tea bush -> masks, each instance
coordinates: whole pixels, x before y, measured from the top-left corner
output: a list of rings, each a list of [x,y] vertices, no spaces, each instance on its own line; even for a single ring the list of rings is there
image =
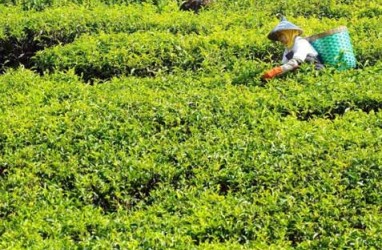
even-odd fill
[[[0,79],[0,249],[9,249],[320,249],[382,249],[381,179],[382,97],[379,85],[382,75],[379,15],[378,2],[350,1],[292,2],[250,1],[218,1],[209,9],[197,14],[178,11],[178,1],[54,1],[39,8],[25,8],[26,1],[1,1],[0,35],[2,72]],[[306,36],[344,25],[348,27],[358,62],[357,69],[341,71],[328,67],[317,73],[309,64],[265,84],[259,80],[263,71],[279,64],[282,48],[266,39],[267,33],[278,23],[273,14],[280,11],[287,14],[288,19],[302,27]]]
[[[0,63],[5,67],[14,67],[22,64],[28,67],[33,67],[31,57],[38,51],[51,46],[70,43],[83,34],[116,33],[133,33],[140,30],[161,31],[168,31],[172,33],[186,35],[192,33],[207,35],[226,30],[232,30],[241,31],[248,35],[259,44],[267,44],[265,37],[266,33],[277,23],[276,19],[265,12],[259,12],[258,8],[262,7],[266,10],[270,5],[258,3],[229,3],[222,1],[215,6],[214,11],[204,12],[199,15],[177,11],[177,6],[176,2],[171,2],[163,12],[159,12],[153,5],[145,4],[114,5],[106,6],[95,2],[90,6],[84,5],[64,5],[60,7],[52,7],[40,12],[21,12],[19,6],[9,7],[2,7],[5,14],[0,21],[1,25],[0,36]],[[293,12],[290,20],[297,23],[304,29],[307,36],[343,25],[348,26],[360,65],[367,63],[372,65],[381,58],[381,49],[378,41],[381,30],[377,16],[365,18],[355,15],[346,15],[336,19],[311,15],[307,18],[297,15],[295,20]],[[367,11],[369,6],[358,4],[358,10]],[[226,18],[228,11],[230,18]]]
[[[347,100],[359,95],[379,103],[378,85],[369,86],[368,72],[357,71],[344,74],[336,73],[333,79],[342,78],[343,85],[336,86],[326,74],[309,81],[309,77],[297,74],[300,85],[290,77],[280,86],[281,80],[266,87],[229,85],[233,75],[211,76],[186,75],[151,78],[116,78],[107,83],[91,86],[83,84],[73,73],[62,73],[41,77],[29,71],[20,70],[2,75],[2,179],[1,186],[3,190],[1,213],[4,221],[2,232],[3,246],[26,247],[31,245],[64,247],[77,246],[88,247],[185,248],[193,244],[205,247],[226,243],[226,247],[261,247],[265,243],[279,247],[320,248],[360,246],[380,248],[378,235],[380,215],[378,210],[382,197],[378,191],[380,175],[379,158],[381,123],[379,112],[372,111],[368,113],[350,103],[347,111],[328,121],[324,113],[308,121],[299,119],[292,111],[311,105],[316,108]],[[350,81],[357,82],[359,88],[352,88]],[[289,109],[290,115],[286,117],[284,111]],[[352,89],[358,93],[348,93]]]
[[[217,32],[209,36],[199,36],[195,35],[177,36],[167,32],[144,33],[138,32],[131,34],[103,34],[96,36],[84,36],[69,45],[55,47],[51,49],[47,49],[36,55],[35,60],[36,67],[39,71],[66,70],[73,68],[75,72],[87,79],[98,78],[103,79],[121,75],[151,76],[163,71],[167,72],[175,70],[198,70],[211,71],[217,67],[226,68],[232,68],[232,64],[240,58],[248,59],[265,58],[271,45],[259,44],[258,40],[254,39],[250,32],[244,32],[240,30],[230,30],[222,32]]]

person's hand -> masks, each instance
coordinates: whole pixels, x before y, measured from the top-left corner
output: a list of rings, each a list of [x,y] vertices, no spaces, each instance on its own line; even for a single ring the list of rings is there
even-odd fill
[[[260,79],[267,80],[271,79],[275,77],[283,72],[283,70],[281,66],[273,68],[270,70],[269,70],[262,75]]]

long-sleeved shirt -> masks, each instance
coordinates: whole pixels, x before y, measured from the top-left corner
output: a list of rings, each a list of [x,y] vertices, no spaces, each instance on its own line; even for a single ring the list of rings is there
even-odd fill
[[[309,57],[311,58],[315,58],[319,55],[318,54],[317,52],[309,42],[309,41],[299,36],[298,35],[295,39],[293,47],[289,49],[285,49],[284,54],[283,52],[282,65],[283,73],[292,70],[296,68]]]

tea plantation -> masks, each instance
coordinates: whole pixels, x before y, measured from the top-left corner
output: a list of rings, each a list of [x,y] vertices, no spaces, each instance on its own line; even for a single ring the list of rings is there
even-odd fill
[[[198,13],[178,10],[182,1],[170,0],[0,0],[0,249],[303,249],[382,249],[382,94],[382,4],[380,0],[338,0],[286,1],[218,0]],[[264,71],[280,64],[283,47],[267,40],[267,34],[278,24],[277,13],[281,13],[304,30],[305,37],[341,26],[348,28],[357,62],[357,68],[341,71],[329,66],[316,72],[311,65],[304,65],[296,71],[264,83],[259,78]]]

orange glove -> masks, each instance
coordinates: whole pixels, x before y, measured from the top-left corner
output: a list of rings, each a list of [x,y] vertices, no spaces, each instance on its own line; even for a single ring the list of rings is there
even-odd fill
[[[264,73],[261,78],[265,80],[271,79],[275,77],[283,72],[283,70],[281,66],[273,68],[272,69]]]

